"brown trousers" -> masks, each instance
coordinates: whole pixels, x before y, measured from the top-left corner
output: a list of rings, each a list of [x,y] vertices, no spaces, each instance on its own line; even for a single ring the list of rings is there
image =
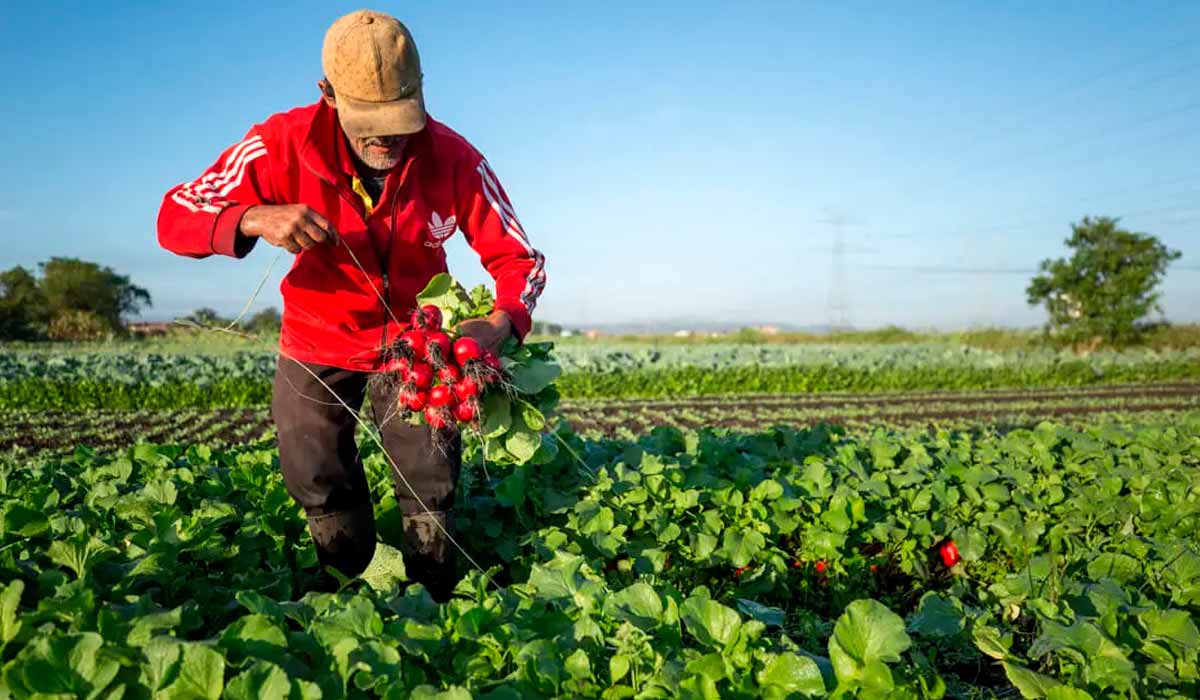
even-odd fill
[[[456,434],[439,447],[427,425],[412,425],[395,414],[394,395],[368,379],[369,374],[320,365],[306,364],[328,387],[324,386],[294,360],[280,356],[273,385],[272,416],[277,428],[280,464],[287,490],[306,512],[321,561],[353,576],[368,564],[374,551],[375,532],[371,496],[355,438],[357,421],[330,393],[331,389],[353,410],[358,411],[368,393],[384,449],[407,479],[411,491],[392,470],[396,499],[405,517],[426,512],[421,503],[436,513],[451,511],[461,468],[461,440]]]

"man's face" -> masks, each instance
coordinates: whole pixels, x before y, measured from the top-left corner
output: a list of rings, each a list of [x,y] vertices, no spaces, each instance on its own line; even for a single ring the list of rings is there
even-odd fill
[[[369,168],[382,171],[390,170],[400,163],[403,157],[405,147],[408,140],[408,135],[397,135],[364,137],[356,137],[348,134],[348,140],[356,156]]]
[[[354,154],[369,168],[381,171],[390,170],[400,163],[403,157],[405,147],[409,138],[407,134],[364,137],[345,132]],[[327,80],[323,79],[318,84],[322,97],[329,106],[336,109],[336,96],[332,87]]]

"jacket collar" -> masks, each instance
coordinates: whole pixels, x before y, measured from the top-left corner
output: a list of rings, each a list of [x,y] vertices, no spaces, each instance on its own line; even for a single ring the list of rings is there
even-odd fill
[[[301,148],[301,158],[308,168],[324,180],[333,184],[348,183],[355,174],[351,152],[334,109],[331,108],[320,99]],[[432,140],[429,125],[435,122],[428,115],[426,128],[412,136],[406,149],[405,157],[397,167],[397,171],[403,173],[411,167],[410,162],[418,160],[432,152]]]

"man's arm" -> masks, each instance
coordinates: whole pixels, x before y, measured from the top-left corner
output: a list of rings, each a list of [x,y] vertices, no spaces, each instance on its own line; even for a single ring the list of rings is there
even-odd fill
[[[462,328],[472,335],[482,335],[480,342],[487,345],[494,340],[498,347],[510,333],[520,340],[528,334],[532,324],[531,315],[544,288],[546,278],[543,254],[531,245],[502,186],[486,161],[480,158],[469,168],[463,168],[458,174],[458,223],[472,248],[479,254],[482,263],[496,283],[496,312],[487,321],[467,322],[476,325],[487,322],[490,328]]]
[[[214,254],[243,258],[254,246],[256,238],[238,234],[243,215],[252,206],[270,202],[268,147],[255,127],[241,141],[225,150],[213,165],[197,178],[174,187],[164,195],[158,218],[158,239],[161,246],[179,255],[201,258]]]
[[[196,179],[176,186],[165,195],[158,218],[158,238],[161,246],[180,255],[199,258],[215,254],[241,258],[250,252],[259,238],[293,253],[333,238],[335,234],[332,226],[325,218],[305,205],[295,204],[272,204],[268,150],[268,145],[255,127],[243,140],[227,149],[218,160]]]

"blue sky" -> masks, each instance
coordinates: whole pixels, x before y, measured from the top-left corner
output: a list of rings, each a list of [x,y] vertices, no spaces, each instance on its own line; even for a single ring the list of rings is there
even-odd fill
[[[1043,316],[1025,305],[1023,289],[1039,259],[1063,254],[1070,223],[1087,214],[1121,215],[1130,228],[1155,234],[1185,254],[1165,283],[1165,310],[1176,321],[1200,319],[1200,2],[1013,2],[825,3],[777,2],[475,2],[378,4],[411,27],[422,55],[429,111],[471,139],[494,165],[535,245],[547,255],[548,284],[536,317],[575,324],[691,319],[820,324],[830,319],[830,290],[840,277],[845,318],[857,326],[953,327],[1040,323]],[[337,16],[360,6],[336,2],[146,3],[48,3],[0,10],[0,57],[7,77],[0,135],[0,221],[5,227],[2,267],[68,254],[110,265],[151,290],[156,304],[145,317],[166,318],[206,305],[233,312],[246,301],[273,254],[263,246],[244,261],[183,259],[157,248],[154,225],[163,191],[198,174],[257,120],[315,99],[323,31]],[[470,284],[488,280],[460,236],[451,247],[451,271]],[[845,243],[840,274],[835,274],[833,221],[840,221]],[[257,306],[278,304],[279,266]]]

